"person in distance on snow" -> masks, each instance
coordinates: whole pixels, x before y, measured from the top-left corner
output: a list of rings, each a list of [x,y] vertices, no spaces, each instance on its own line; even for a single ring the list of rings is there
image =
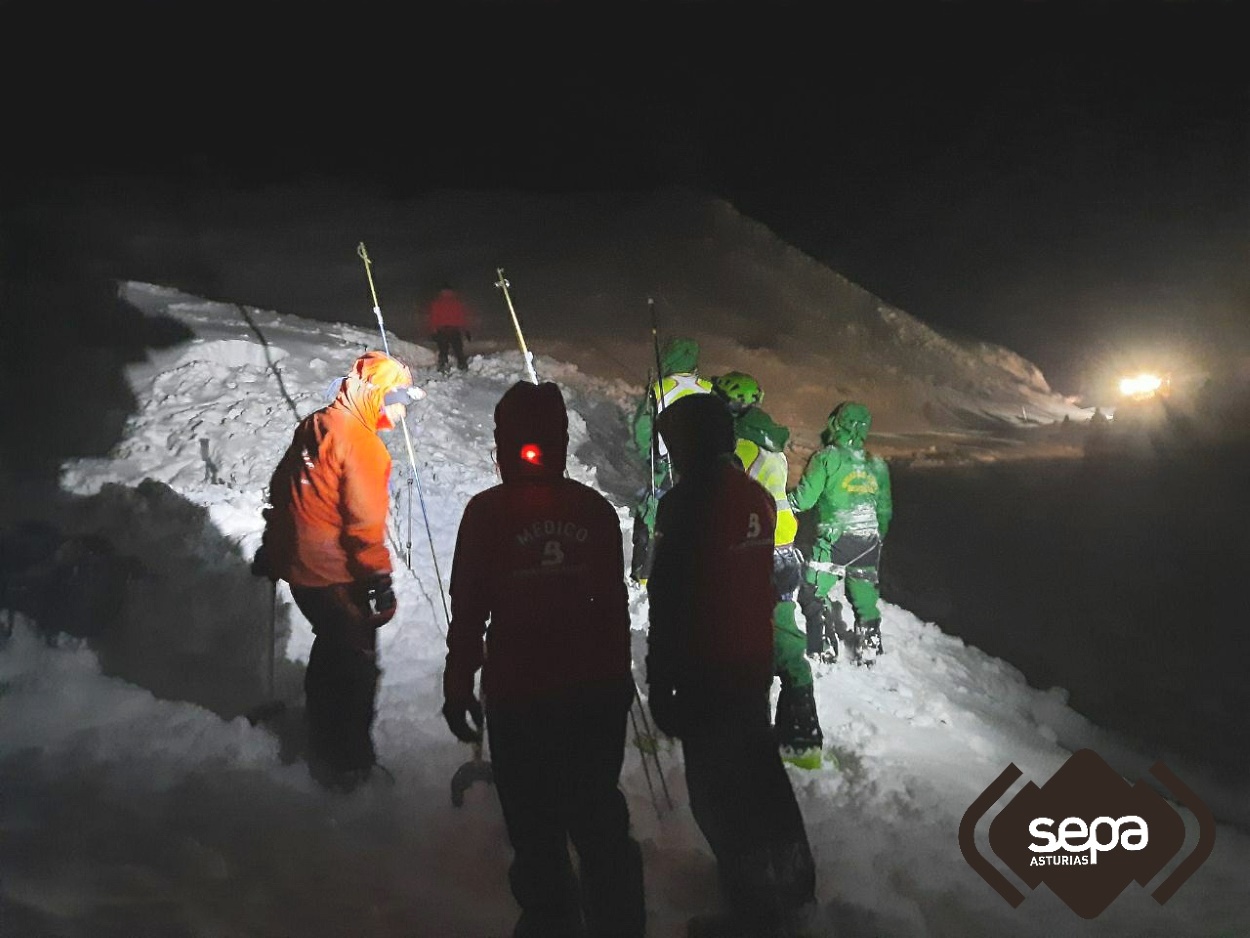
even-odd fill
[[[718,921],[726,927],[724,934],[785,935],[814,907],[815,871],[803,819],[772,732],[769,695],[773,677],[773,566],[776,511],[773,498],[744,472],[734,453],[733,419],[722,401],[714,395],[690,395],[660,412],[656,426],[668,445],[677,481],[657,506],[655,560],[648,582],[650,621],[646,666],[651,714],[662,733],[681,740],[692,813],[715,855],[728,913],[699,923],[701,934],[718,934]]]
[[[463,342],[471,340],[471,330],[475,316],[469,307],[449,283],[444,282],[425,311],[425,331],[436,343],[438,354],[438,369],[444,374],[450,374],[450,358],[454,356],[458,370],[467,371],[467,358]]]
[[[883,459],[864,451],[872,417],[866,404],[845,400],[831,412],[821,438],[823,447],[811,455],[797,486],[788,494],[790,505],[797,514],[815,507],[818,527],[800,590],[800,601],[807,624],[807,654],[833,660],[838,656],[838,631],[842,628],[840,603],[835,605],[830,594],[842,580],[853,611],[852,652],[854,662],[870,664],[884,651],[880,627],[878,573],[883,543],[893,512],[889,470]]]
[[[569,421],[562,393],[554,383],[518,382],[503,395],[495,409],[495,438],[501,483],[474,496],[465,508],[458,533],[450,585],[452,617],[447,638],[443,714],[454,736],[475,744],[487,730],[494,781],[514,855],[508,877],[521,912],[513,938],[640,938],[646,928],[641,850],[631,836],[628,806],[618,784],[624,757],[627,721],[634,694],[629,614],[619,520],[611,504],[598,492],[565,476]],[[485,709],[474,693],[474,676],[480,668]],[[570,862],[570,839],[580,859],[580,878]]]
[[[781,684],[773,728],[784,759],[802,768],[818,769],[822,762],[823,735],[818,720],[813,673],[806,655],[806,640],[795,619],[796,601],[802,579],[803,558],[794,543],[798,525],[787,499],[788,461],[784,451],[790,430],[776,423],[760,406],[764,393],[755,377],[735,370],[712,379],[714,393],[724,402],[734,417],[735,454],[749,476],[761,484],[774,500],[777,516],[774,539],[773,574],[776,602],[773,612],[774,636],[774,667]]]
[[[389,499],[390,454],[378,433],[394,428],[404,419],[406,402],[424,396],[413,385],[409,368],[383,352],[369,351],[358,358],[344,378],[333,402],[303,419],[270,479],[263,540],[252,567],[254,574],[288,581],[293,598],[315,634],[304,681],[311,775],[326,787],[349,791],[368,778],[376,759],[371,733],[379,674],[376,629],[390,621],[398,608],[391,581],[392,561],[384,541]]]

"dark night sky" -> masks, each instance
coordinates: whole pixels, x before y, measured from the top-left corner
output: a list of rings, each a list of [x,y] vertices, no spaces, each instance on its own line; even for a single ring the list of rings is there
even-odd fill
[[[4,154],[12,181],[122,172],[244,186],[296,179],[365,182],[402,196],[441,185],[566,190],[686,184],[722,195],[819,260],[937,328],[999,342],[1038,362],[1059,391],[1075,392],[1103,372],[1163,353],[1160,364],[1209,364],[1215,348],[1250,349],[1250,88],[1235,3],[869,4],[853,15],[825,5],[703,4],[477,4],[401,18],[397,5],[359,5],[223,4],[86,4],[54,56],[28,56],[5,80],[16,95],[9,128],[25,128]],[[49,12],[20,11],[10,36],[52,36]],[[51,80],[51,66],[73,73],[69,83]]]

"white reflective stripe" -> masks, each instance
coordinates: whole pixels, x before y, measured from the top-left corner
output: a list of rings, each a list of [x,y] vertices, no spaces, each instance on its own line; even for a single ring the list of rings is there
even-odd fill
[[[878,528],[875,503],[863,502],[852,507],[845,517],[843,525],[843,532],[860,535],[875,534]]]
[[[790,511],[789,503],[787,497],[777,497],[775,500],[776,507],[779,513],[785,511]]]
[[[758,480],[759,476],[759,472],[763,469],[766,459],[767,454],[765,450],[757,444],[755,444],[757,448],[757,454],[751,464],[747,469],[747,474],[751,477]]]
[[[846,573],[847,566],[837,565],[830,562],[808,561],[808,567],[817,571],[832,574],[838,576],[842,576]]]
[[[690,374],[680,373],[667,376],[664,380],[671,380],[675,383],[673,387],[662,393],[661,405],[667,405],[691,393],[708,393],[708,389],[699,384],[697,376]],[[663,381],[660,386],[663,390]]]
[[[846,598],[845,587],[846,589],[846,578],[838,578],[826,593],[825,597],[829,599],[832,603],[838,604],[842,600]]]

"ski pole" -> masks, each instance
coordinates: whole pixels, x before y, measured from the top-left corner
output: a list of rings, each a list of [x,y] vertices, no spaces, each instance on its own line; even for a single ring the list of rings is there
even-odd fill
[[[425,502],[410,433],[406,419],[401,422],[411,475],[409,484],[415,483],[427,533],[431,556],[438,584],[446,621],[450,626],[450,615]],[[357,252],[364,263],[374,303],[373,308],[382,337],[385,353],[390,354],[387,341],[382,311],[378,302],[371,272],[371,263],[363,242],[359,242]]]
[[[405,550],[406,564],[411,570],[412,538],[412,502],[413,476],[410,475],[407,481],[406,490],[406,520],[407,524]]]
[[[401,527],[398,502],[398,497],[392,499],[391,516],[387,524],[387,535],[396,554],[406,554],[401,545],[399,532]],[[406,567],[412,572],[410,549],[404,558]],[[408,473],[404,473],[405,478],[408,479]],[[409,486],[409,505],[411,488]]]
[[[649,454],[651,461],[651,477],[647,482],[650,486],[650,491],[653,498],[655,494],[655,394],[654,388],[655,382],[651,380],[651,371],[647,369],[646,378],[646,393],[651,395],[650,407],[651,411],[651,444]]]
[[[629,714],[634,735],[635,745],[639,750],[649,794],[658,819],[662,815],[652,780],[650,768],[647,762],[646,754],[644,750],[643,737],[639,730],[637,717],[634,712],[632,705]],[[652,748],[655,744],[652,738],[649,743]]]
[[[419,475],[417,473],[416,460],[406,419],[401,424],[410,465],[411,477],[415,483],[428,540],[434,569],[438,583],[446,621],[450,626],[450,616],[446,596],[435,550],[433,538]]]
[[[667,461],[659,455],[659,438],[656,426],[659,414],[663,409],[663,386],[664,378],[658,336],[658,317],[654,300],[649,296],[647,300],[649,309],[656,371],[656,383],[654,388],[649,387],[648,392],[651,396],[652,420],[652,457],[654,465],[659,467],[665,476],[660,482],[661,488],[668,477]],[[655,471],[653,467],[652,479],[654,492]]]
[[[389,345],[385,330],[382,311],[378,301],[377,295],[372,276],[371,265],[372,263],[368,255],[363,241],[358,244],[357,252],[364,264],[374,305],[373,309],[381,334],[383,345],[383,350],[390,356]]]
[[[649,311],[657,378],[658,381],[662,381],[663,377],[660,349],[658,339],[658,316],[655,305],[655,301],[652,297],[648,297],[647,300]]]
[[[675,808],[660,764],[655,729],[651,723],[641,697],[636,680],[634,680],[634,696],[643,724],[645,733],[652,744],[651,753],[666,801],[670,810]]]
[[[277,590],[277,582],[271,580],[270,584],[269,621],[267,657],[268,669],[268,693],[271,700],[275,699],[276,689],[276,652],[275,648],[276,640]]]
[[[506,300],[525,364],[529,378],[535,384],[539,384],[533,365],[533,355],[527,348],[518,319],[508,289],[510,282],[505,278],[503,268],[497,268],[497,275],[499,279],[494,285],[501,289]]]

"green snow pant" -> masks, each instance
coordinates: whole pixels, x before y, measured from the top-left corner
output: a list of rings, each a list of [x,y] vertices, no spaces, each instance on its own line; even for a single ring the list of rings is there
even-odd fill
[[[829,594],[845,577],[847,597],[852,607],[856,622],[862,623],[880,619],[879,604],[878,573],[882,544],[879,536],[844,535],[831,543],[822,539],[813,544],[811,557],[803,573],[803,586],[800,590],[800,600],[807,623],[807,652],[818,655],[823,648],[824,630],[835,628],[838,617]],[[821,568],[813,564],[845,567],[845,575]]]
[[[807,640],[803,632],[799,629],[795,616],[796,602],[779,602],[774,610],[774,673],[780,677],[783,687],[797,688],[812,685],[814,679],[806,654]]]

